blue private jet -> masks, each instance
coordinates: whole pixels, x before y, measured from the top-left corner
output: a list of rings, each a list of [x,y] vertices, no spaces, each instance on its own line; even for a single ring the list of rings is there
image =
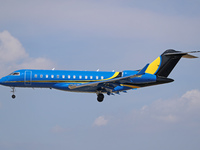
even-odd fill
[[[167,50],[160,56],[151,63],[146,65],[143,69],[139,70],[125,70],[121,72],[96,71],[81,71],[59,70],[37,70],[27,69],[19,70],[15,71],[8,75],[0,79],[0,84],[2,85],[11,87],[13,93],[12,98],[15,99],[15,87],[43,88],[57,89],[60,90],[74,92],[79,92],[96,93],[98,102],[102,102],[104,98],[104,93],[110,95],[119,94],[119,92],[126,92],[128,90],[134,89],[161,84],[172,82],[175,80],[168,78],[168,76],[178,62],[182,57],[187,58],[199,58],[188,53],[195,53],[200,51],[196,51],[186,52],[176,51],[172,49]]]

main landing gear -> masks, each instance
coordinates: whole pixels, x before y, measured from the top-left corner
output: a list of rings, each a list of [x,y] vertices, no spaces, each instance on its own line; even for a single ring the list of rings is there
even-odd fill
[[[15,99],[16,97],[14,93],[15,91],[15,87],[11,87],[12,89],[11,93],[12,92],[13,93],[12,98]]]
[[[97,100],[98,102],[102,102],[104,98],[104,95],[102,93],[98,93],[100,94],[97,94]]]

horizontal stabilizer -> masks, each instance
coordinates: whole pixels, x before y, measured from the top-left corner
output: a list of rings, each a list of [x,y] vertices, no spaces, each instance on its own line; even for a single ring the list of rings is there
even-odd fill
[[[195,53],[200,52],[200,51],[193,51],[187,52],[175,51],[177,52],[167,53],[163,54],[166,56],[178,55],[182,55],[183,58],[199,58],[196,56],[194,56],[187,53]]]
[[[197,56],[189,55],[191,54],[187,54],[182,56],[184,58],[199,58]]]

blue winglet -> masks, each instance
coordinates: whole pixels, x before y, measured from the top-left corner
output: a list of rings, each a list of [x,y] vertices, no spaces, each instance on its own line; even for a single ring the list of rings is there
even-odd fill
[[[141,75],[145,74],[145,72],[147,69],[149,65],[148,63],[144,68],[137,73],[137,75]]]

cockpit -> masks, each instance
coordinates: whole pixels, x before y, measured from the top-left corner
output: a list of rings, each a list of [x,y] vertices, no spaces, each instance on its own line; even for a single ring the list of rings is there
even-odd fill
[[[12,76],[19,76],[20,74],[20,72],[14,72],[8,75]]]

